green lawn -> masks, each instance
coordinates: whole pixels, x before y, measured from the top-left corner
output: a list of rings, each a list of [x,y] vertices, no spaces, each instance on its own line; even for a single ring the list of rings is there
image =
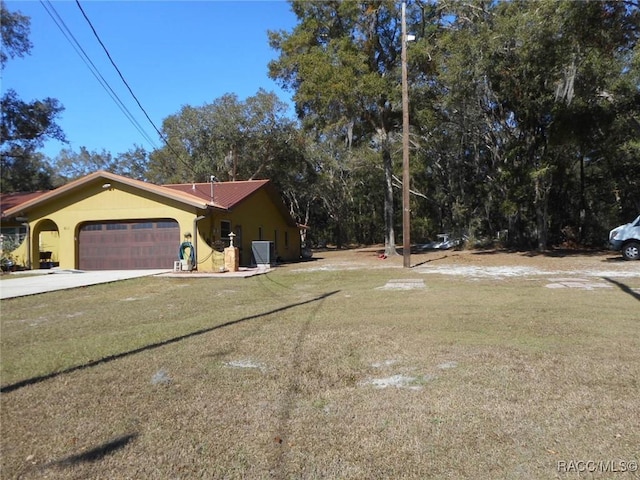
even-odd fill
[[[577,462],[611,462],[590,467],[619,470],[640,457],[640,320],[638,294],[640,276],[619,279],[599,289],[546,288],[546,276],[474,279],[421,273],[420,268],[408,270],[382,263],[354,269],[323,269],[320,261],[280,267],[269,274],[245,279],[167,278],[153,277],[2,301],[1,370],[2,478],[346,478],[471,478],[475,479],[638,478],[639,472],[570,472]],[[397,286],[401,279],[414,289],[384,289],[385,285]]]

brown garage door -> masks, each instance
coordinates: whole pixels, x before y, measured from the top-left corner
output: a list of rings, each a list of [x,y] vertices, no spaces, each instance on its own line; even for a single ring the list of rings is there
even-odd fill
[[[121,270],[166,268],[170,269],[177,258],[180,245],[180,233],[178,224],[175,220],[164,219],[132,221],[96,222],[85,223],[81,228],[79,234],[79,269],[84,270]]]

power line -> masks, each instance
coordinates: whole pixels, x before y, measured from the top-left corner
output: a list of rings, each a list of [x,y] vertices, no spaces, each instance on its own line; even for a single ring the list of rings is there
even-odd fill
[[[100,72],[58,13],[50,1],[45,2],[41,0],[41,4],[47,12],[61,32],[77,53],[103,88],[141,135],[153,148],[157,148],[153,140],[134,117]]]
[[[166,146],[185,166],[193,172],[193,167],[178,154],[168,142],[166,138],[152,120],[131,88],[113,59],[110,53],[102,41],[92,23],[86,14],[79,1],[80,0],[76,0],[77,5],[91,29],[98,42],[99,42],[114,68],[136,102],[138,106]]]
[[[151,119],[147,113],[134,93],[118,67],[112,58],[108,50],[102,41],[94,27],[92,23],[86,14],[79,1],[76,0],[76,3],[90,27],[94,35],[98,41],[124,84],[149,122],[154,128],[160,137],[163,138],[162,134]]]

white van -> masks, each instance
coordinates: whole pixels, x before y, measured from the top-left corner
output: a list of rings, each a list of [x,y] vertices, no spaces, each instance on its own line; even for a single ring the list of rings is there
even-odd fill
[[[617,227],[609,232],[609,243],[610,249],[622,252],[623,257],[627,260],[640,260],[640,215],[633,222]]]

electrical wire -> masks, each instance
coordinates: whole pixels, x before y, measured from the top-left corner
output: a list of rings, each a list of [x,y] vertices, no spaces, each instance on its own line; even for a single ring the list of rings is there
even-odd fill
[[[154,141],[135,118],[113,89],[109,84],[70,30],[53,5],[49,0],[45,1],[41,0],[40,3],[47,12],[63,35],[71,45],[100,84],[110,97],[145,140],[155,149],[158,149]]]
[[[80,10],[83,16],[89,25],[94,35],[106,54],[109,60],[140,109],[166,146],[186,167],[194,173],[193,166],[184,160],[181,155],[178,154],[169,143],[164,135],[158,128],[145,110],[122,73],[116,64],[107,48],[101,39],[91,21],[88,17],[78,0],[76,0],[76,4]]]

